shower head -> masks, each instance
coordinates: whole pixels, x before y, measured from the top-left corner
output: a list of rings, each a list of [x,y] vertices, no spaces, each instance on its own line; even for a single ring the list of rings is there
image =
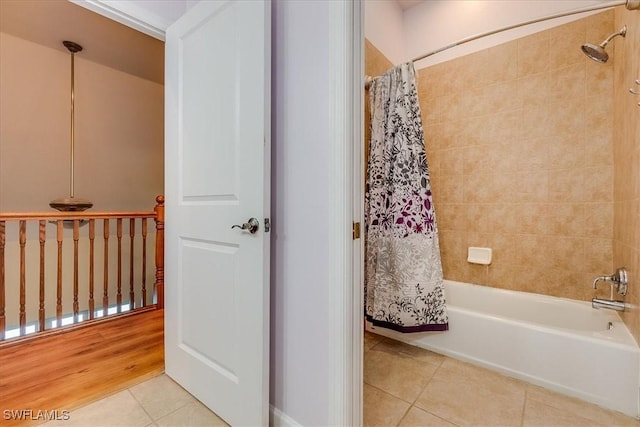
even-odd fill
[[[582,51],[586,55],[591,59],[598,62],[603,63],[607,62],[609,57],[603,46],[591,44],[592,43],[586,43],[581,46]]]
[[[622,29],[617,32],[612,34],[604,40],[601,44],[597,45],[590,43],[586,43],[581,46],[582,51],[586,55],[591,59],[598,62],[603,63],[607,62],[609,56],[605,49],[606,46],[614,37],[619,36],[625,37],[627,28],[625,24]]]

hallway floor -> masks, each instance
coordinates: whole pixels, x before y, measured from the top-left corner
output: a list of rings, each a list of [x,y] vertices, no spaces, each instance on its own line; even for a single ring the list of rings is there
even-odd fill
[[[546,426],[544,427],[577,426],[640,426],[640,421],[630,417],[511,378],[419,348],[366,332],[364,347],[364,426]]]
[[[183,426],[188,427],[227,426],[227,424],[167,376],[163,374],[71,412],[69,420],[51,421],[41,425],[48,427],[56,426],[69,427],[75,426],[88,427],[96,427],[100,426],[119,427]]]
[[[364,391],[364,426],[448,426],[542,426],[549,427],[572,426],[629,426],[640,427],[640,422],[630,417],[511,378],[419,348],[366,332],[365,336]],[[48,422],[43,426],[86,427],[109,426],[144,427],[151,426],[227,426],[226,423],[164,374],[71,412],[69,420]]]

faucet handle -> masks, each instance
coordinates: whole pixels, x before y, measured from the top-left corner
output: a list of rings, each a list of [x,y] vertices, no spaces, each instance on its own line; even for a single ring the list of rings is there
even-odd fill
[[[628,287],[628,277],[626,269],[623,266],[615,270],[617,271],[612,275],[612,281],[616,283],[616,288],[618,293],[623,296],[627,295]]]

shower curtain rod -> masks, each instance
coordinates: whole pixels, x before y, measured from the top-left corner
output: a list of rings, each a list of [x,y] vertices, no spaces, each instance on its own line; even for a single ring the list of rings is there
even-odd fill
[[[622,5],[627,5],[627,8],[631,10],[631,8],[637,9],[640,5],[640,1],[637,2],[624,0],[619,0],[604,4],[591,6],[575,10],[563,12],[543,17],[512,25],[495,30],[478,34],[465,38],[423,55],[412,59],[412,62],[416,62],[441,52],[468,42],[472,41],[501,32],[544,21],[567,16],[582,13],[604,9]]]
[[[604,4],[596,5],[550,15],[543,17],[530,20],[520,23],[504,27],[494,30],[470,36],[420,56],[412,59],[411,62],[416,62],[451,48],[485,37],[501,32],[536,23],[557,18],[614,7],[622,5],[625,5],[628,10],[636,10],[640,9],[640,0],[617,0]],[[373,77],[365,76],[365,87],[371,83]]]

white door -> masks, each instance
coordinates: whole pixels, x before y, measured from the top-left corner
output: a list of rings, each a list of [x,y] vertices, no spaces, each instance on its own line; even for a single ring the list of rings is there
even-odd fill
[[[231,425],[268,425],[269,309],[269,234],[265,229],[265,218],[269,217],[270,153],[270,5],[268,1],[201,1],[167,30],[165,90],[166,115],[165,174],[166,209],[165,268],[165,353],[166,373]],[[259,230],[254,233],[231,226],[245,223],[252,217],[258,220]]]

